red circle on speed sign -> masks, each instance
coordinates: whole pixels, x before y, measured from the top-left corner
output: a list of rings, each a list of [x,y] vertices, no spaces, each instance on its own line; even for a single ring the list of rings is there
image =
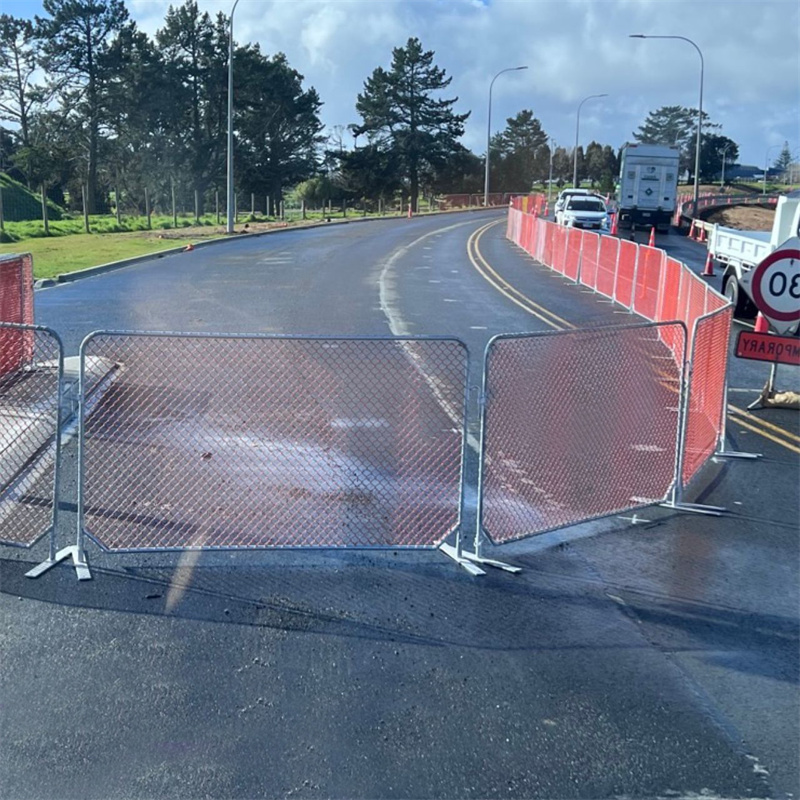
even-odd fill
[[[775,251],[758,264],[753,273],[751,286],[754,302],[765,316],[786,322],[800,320],[800,250],[786,249]],[[789,263],[782,267],[784,261]]]

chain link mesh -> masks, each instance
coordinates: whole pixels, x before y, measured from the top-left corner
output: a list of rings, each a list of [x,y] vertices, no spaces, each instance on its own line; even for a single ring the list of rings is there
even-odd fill
[[[493,542],[500,543],[664,500],[675,478],[679,418],[676,386],[680,385],[681,371],[660,339],[657,325],[500,337],[491,343],[487,353],[482,504],[482,525]],[[684,335],[684,326],[675,323],[663,326],[673,328],[672,337]]]
[[[619,238],[604,235],[600,237],[597,260],[597,271],[595,289],[601,294],[609,298],[613,298],[616,278],[617,263],[619,251]]]
[[[636,268],[638,256],[638,244],[627,240],[619,240],[618,266],[614,291],[614,300],[626,308],[630,309],[633,298],[633,290],[636,273]],[[677,319],[677,317],[663,318],[661,320]]]
[[[109,550],[170,549],[192,547],[304,547],[435,546],[458,524],[467,359],[466,347],[456,340],[369,340],[97,334],[84,343],[82,358],[99,357],[118,363],[118,377],[83,422],[83,497],[86,531]]]
[[[62,353],[60,340],[51,332],[44,329],[0,323],[0,543],[30,546],[52,526],[56,461],[56,433],[59,427],[60,375]]]
[[[652,321],[656,321],[659,307],[659,293],[662,287],[662,280],[663,266],[666,255],[663,250],[642,245],[638,246],[638,262],[635,286],[634,285],[633,309],[639,316]]]
[[[682,479],[685,486],[710,456],[715,452],[723,422],[724,408],[724,395],[729,336],[733,314],[732,307],[727,306],[707,316],[698,319],[695,325],[691,351],[692,365],[687,404]]]
[[[34,321],[32,260],[29,254],[19,255],[13,254],[6,256],[0,255],[0,322],[22,325],[32,325]],[[15,370],[30,362],[33,356],[34,341],[32,335],[8,334],[0,329],[0,350],[3,354],[3,363],[0,367],[0,377],[10,371]]]
[[[577,282],[579,273],[584,232],[574,228],[568,228],[567,247],[563,274],[572,280]]]

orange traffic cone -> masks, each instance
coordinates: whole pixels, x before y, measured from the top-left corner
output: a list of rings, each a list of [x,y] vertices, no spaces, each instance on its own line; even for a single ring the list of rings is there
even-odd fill
[[[618,233],[618,213],[612,213],[612,219],[610,233],[611,235],[616,236]]]
[[[694,240],[695,236],[695,221],[692,217],[690,228],[688,235],[688,238]]]
[[[412,206],[410,202],[408,205],[408,207],[407,218],[410,219],[412,218]]]
[[[754,329],[754,333],[769,333],[769,324],[766,319],[760,311],[756,318]]]
[[[648,245],[648,247],[654,248],[655,246],[655,226],[651,227],[650,235]]]
[[[544,207],[544,211],[543,216],[546,217],[548,216],[549,210],[549,206],[547,201],[546,200]]]
[[[714,277],[713,262],[713,258],[711,253],[709,250],[706,260],[704,269],[702,273],[702,277]]]
[[[700,227],[699,231],[699,235],[697,241],[701,243],[705,243],[707,239],[705,227]]]
[[[189,242],[184,249],[184,252],[189,252],[194,250],[195,249],[193,244]]]

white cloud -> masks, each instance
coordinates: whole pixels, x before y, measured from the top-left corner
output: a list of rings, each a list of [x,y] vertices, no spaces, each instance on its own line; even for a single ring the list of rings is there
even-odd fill
[[[705,55],[705,108],[741,146],[742,160],[762,164],[766,147],[788,140],[793,148],[800,148],[800,11],[796,0],[445,0],[240,0],[234,23],[237,41],[258,41],[267,54],[282,50],[324,100],[323,121],[330,126],[356,121],[355,98],[373,68],[390,64],[392,47],[404,44],[408,36],[418,36],[425,47],[436,51],[436,60],[453,78],[449,93],[459,96],[459,111],[472,110],[464,143],[479,153],[484,149],[488,88],[492,75],[504,67],[527,63],[528,71],[504,75],[494,84],[492,120],[499,125],[522,108],[531,108],[558,143],[574,142],[576,104],[586,95],[604,92],[611,96],[585,105],[581,117],[581,140],[599,139],[616,146],[627,140],[649,110],[668,104],[697,105],[700,61],[689,44],[677,41],[645,41],[628,39],[630,33],[687,35],[696,41]],[[169,3],[165,0],[127,0],[132,15],[149,34],[160,26]],[[3,0],[4,11],[20,15],[35,13],[31,0]],[[199,0],[200,7],[212,13],[229,13],[233,0]]]

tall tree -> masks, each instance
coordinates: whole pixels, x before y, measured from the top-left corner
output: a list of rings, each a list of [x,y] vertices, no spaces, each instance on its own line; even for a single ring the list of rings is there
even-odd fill
[[[202,196],[210,183],[224,171],[225,143],[227,52],[227,19],[220,14],[214,22],[206,11],[201,13],[196,0],[188,0],[178,7],[170,7],[166,15],[164,27],[157,32],[156,38],[165,62],[165,73],[173,89],[173,116],[170,134],[170,166],[174,172],[187,172],[191,191],[196,190]],[[237,75],[237,85],[244,83]]]
[[[22,146],[30,145],[29,127],[32,110],[42,99],[42,90],[31,83],[36,68],[37,46],[34,26],[30,20],[16,18],[3,13],[0,17],[0,119],[19,124],[19,139]]]
[[[506,127],[495,140],[497,153],[500,158],[499,170],[504,191],[529,191],[535,181],[545,179],[549,168],[549,151],[547,147],[547,134],[543,131],[540,121],[534,116],[532,111],[527,109],[506,120]]]
[[[434,51],[424,51],[419,39],[410,37],[404,47],[394,48],[391,66],[388,71],[379,66],[365,82],[363,91],[358,95],[356,109],[363,122],[355,128],[358,135],[366,133],[371,144],[394,153],[408,185],[412,208],[416,210],[422,172],[428,170],[433,171],[442,166],[458,146],[458,139],[464,134],[464,123],[470,114],[455,114],[454,107],[459,98],[440,99],[437,94],[447,88],[452,80],[444,71],[433,63]]]
[[[700,170],[701,180],[714,180],[721,174],[723,154],[725,158],[725,162],[728,167],[737,161],[739,153],[738,145],[732,140],[726,136],[714,134],[708,134],[703,137],[701,153]],[[692,156],[695,148],[692,148]]]
[[[289,65],[285,55],[280,53],[270,58],[263,55],[258,44],[237,49],[235,56],[235,72],[239,78],[241,88],[237,90],[236,103],[237,156],[242,168],[239,172],[244,190],[270,194],[275,204],[280,202],[284,188],[310,178],[317,171],[319,150],[325,139],[321,134],[323,127],[318,115],[322,104],[314,87],[303,89],[303,76]]]
[[[788,141],[785,141],[781,151],[774,163],[773,168],[781,173],[785,172],[792,163],[793,159],[791,150],[790,150]]]
[[[649,113],[646,119],[633,134],[634,140],[641,143],[661,144],[678,146],[681,151],[681,168],[693,175],[694,167],[694,155],[696,147],[697,110],[680,106],[664,106]],[[703,111],[702,120],[703,133],[717,131],[721,125],[711,122],[707,113]]]
[[[128,14],[122,0],[43,0],[43,8],[50,17],[36,19],[42,43],[42,66],[57,80],[61,81],[62,102],[68,113],[79,118],[86,142],[88,201],[89,211],[94,213],[98,204],[98,162],[101,130],[105,117],[106,90],[108,77],[101,68],[102,57],[107,51],[110,42],[127,20]]]

